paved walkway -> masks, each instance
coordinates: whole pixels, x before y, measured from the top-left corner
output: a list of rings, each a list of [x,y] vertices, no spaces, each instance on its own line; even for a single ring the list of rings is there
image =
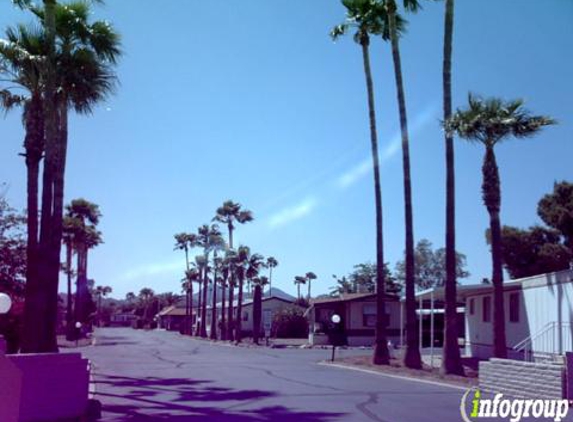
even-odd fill
[[[325,422],[329,421],[430,422],[444,421],[453,422],[461,420],[459,408],[462,391],[458,389],[319,365],[318,361],[328,358],[329,352],[324,350],[245,348],[217,345],[162,331],[145,331],[117,328],[97,330],[97,346],[83,348],[82,352],[94,362],[97,397],[103,404],[105,421],[212,421]],[[344,355],[370,353],[370,351],[339,351]]]

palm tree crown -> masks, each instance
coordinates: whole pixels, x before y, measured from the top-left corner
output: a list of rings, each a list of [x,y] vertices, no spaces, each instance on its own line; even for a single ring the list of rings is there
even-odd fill
[[[470,93],[468,99],[468,108],[464,110],[457,110],[444,125],[446,130],[451,133],[455,132],[460,138],[482,143],[486,146],[493,146],[509,136],[520,138],[531,137],[538,133],[544,126],[556,124],[556,120],[546,116],[537,115],[531,115],[529,111],[523,107],[524,103],[521,99],[507,101],[497,98],[489,98],[485,99]]]

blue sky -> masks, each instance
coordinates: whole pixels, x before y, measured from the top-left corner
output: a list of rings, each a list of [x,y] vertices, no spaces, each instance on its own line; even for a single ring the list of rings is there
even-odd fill
[[[373,188],[364,78],[360,50],[350,38],[333,43],[328,36],[329,29],[344,19],[344,8],[335,0],[222,1],[110,0],[94,16],[110,20],[122,34],[125,54],[118,68],[121,85],[116,95],[96,110],[92,118],[71,116],[66,201],[82,196],[99,204],[104,215],[101,225],[105,241],[90,257],[90,275],[99,284],[111,285],[117,298],[149,286],[157,292],[179,291],[184,264],[183,254],[173,251],[173,233],[194,230],[211,219],[216,208],[226,199],[237,200],[253,211],[256,221],[235,231],[238,242],[250,245],[252,250],[279,259],[273,285],[294,293],[293,276],[313,270],[319,277],[312,289],[323,294],[334,284],[332,274],[344,275],[354,264],[375,259]],[[457,1],[454,41],[453,83],[455,108],[465,104],[468,91],[507,98],[523,97],[532,111],[556,117],[560,123],[531,140],[511,140],[497,149],[502,181],[502,223],[524,227],[537,223],[536,202],[557,180],[572,179],[571,160],[573,152],[573,57],[573,2],[562,0],[519,0],[478,0]],[[401,45],[410,123],[415,227],[415,239],[429,238],[437,248],[444,244],[444,146],[440,127],[443,2],[424,2],[424,11],[410,18],[410,28]],[[374,39],[371,49],[382,160],[386,256],[392,267],[404,252],[401,154],[398,142],[398,118],[389,45]],[[490,275],[489,252],[483,236],[488,217],[480,198],[482,148],[456,140],[458,250],[466,254],[473,282]],[[0,180],[9,184],[8,199],[16,207],[25,206],[25,167],[19,154],[23,137],[20,116],[13,112],[0,122]],[[0,28],[27,18],[3,1],[0,7]]]

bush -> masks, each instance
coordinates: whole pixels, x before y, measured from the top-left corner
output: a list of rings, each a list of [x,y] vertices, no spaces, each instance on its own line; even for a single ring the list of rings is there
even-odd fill
[[[306,338],[308,335],[308,320],[303,316],[303,312],[299,307],[291,306],[283,309],[274,315],[272,326],[272,333],[275,338]]]

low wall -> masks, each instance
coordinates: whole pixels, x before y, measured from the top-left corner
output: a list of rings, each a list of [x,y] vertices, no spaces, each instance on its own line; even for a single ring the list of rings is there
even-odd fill
[[[43,354],[7,355],[0,354],[0,421],[5,422],[31,422],[50,421],[69,418],[78,418],[86,412],[88,401],[89,377],[88,360],[82,358],[81,354]],[[6,395],[2,388],[6,388],[10,395]],[[20,387],[14,390],[14,384]]]
[[[493,393],[500,393],[517,398],[542,399],[560,399],[564,397],[564,366],[559,364],[544,364],[505,359],[493,358],[489,361],[479,362],[479,386],[481,390]]]

